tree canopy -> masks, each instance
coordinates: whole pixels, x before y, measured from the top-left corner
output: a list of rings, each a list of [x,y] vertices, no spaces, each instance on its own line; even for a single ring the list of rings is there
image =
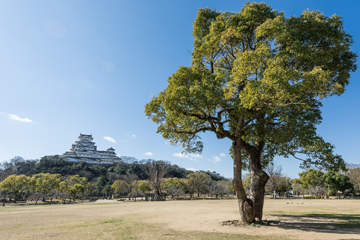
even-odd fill
[[[304,166],[312,163],[332,169],[346,166],[340,156],[332,154],[334,146],[324,141],[316,132],[316,125],[321,122],[320,108],[321,104],[320,100],[335,95],[341,95],[349,83],[350,73],[356,69],[356,55],[350,48],[353,41],[350,35],[344,31],[341,17],[336,15],[328,17],[318,11],[305,11],[298,17],[294,16],[287,18],[264,3],[247,3],[239,13],[221,12],[204,8],[199,9],[196,19],[193,25],[194,47],[191,67],[181,66],[168,80],[168,86],[147,104],[145,110],[146,115],[159,124],[158,131],[173,144],[181,143],[187,152],[201,152],[203,147],[198,134],[205,131],[214,132],[218,138],[227,138],[234,140],[240,129],[242,130],[242,140],[252,146],[267,145],[262,157],[280,155],[287,157],[299,153],[307,154],[308,158],[304,159]]]

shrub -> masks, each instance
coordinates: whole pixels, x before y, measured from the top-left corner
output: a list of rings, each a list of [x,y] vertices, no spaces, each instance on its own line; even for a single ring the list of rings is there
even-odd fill
[[[315,196],[304,196],[303,199],[315,199]],[[322,199],[325,197],[323,196],[316,196],[316,199]]]

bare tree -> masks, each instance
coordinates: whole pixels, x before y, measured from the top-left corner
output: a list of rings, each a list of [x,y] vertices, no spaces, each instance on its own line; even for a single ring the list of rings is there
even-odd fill
[[[350,181],[353,185],[353,194],[357,194],[357,191],[360,191],[360,164],[347,164],[348,171],[344,174],[350,178]]]
[[[38,192],[34,191],[29,195],[29,197],[31,200],[35,199],[35,205],[37,205],[39,199],[44,197],[44,194],[42,192]]]
[[[292,183],[292,185],[291,185],[294,195],[297,194],[299,197],[299,195],[301,191],[301,184],[297,183]]]
[[[221,187],[220,189],[222,194],[226,194],[228,199],[229,199],[229,194],[232,193],[231,188],[230,190],[231,183],[230,181],[227,181],[219,183]]]
[[[121,193],[123,191],[128,193],[129,201],[131,197],[134,197],[133,193],[132,195],[134,185],[132,184],[139,179],[137,175],[135,174],[130,174],[128,173],[124,175],[119,176],[121,177],[119,178],[127,183],[127,185],[123,185],[121,191],[120,189]]]
[[[213,195],[217,196],[216,197],[217,199],[217,197],[221,192],[220,187],[218,183],[210,179],[208,187],[208,192],[210,195],[212,199]]]
[[[169,167],[169,163],[164,161],[153,161],[149,160],[146,164],[145,171],[144,169],[145,174],[149,177],[149,183],[153,190],[153,193],[152,200],[156,201],[158,197],[162,196],[161,186],[161,182],[165,174],[168,167]]]
[[[314,186],[309,189],[309,193],[312,195],[315,195],[315,200],[317,196],[322,195],[324,196],[327,195],[327,191],[328,192],[326,187],[324,184],[319,186]]]
[[[4,190],[0,190],[0,198],[2,201],[2,206],[5,207],[5,205],[7,198],[15,197],[14,196],[14,194],[10,191],[3,189]]]
[[[70,199],[72,198],[72,195],[66,192],[56,191],[53,196],[58,198],[63,202],[61,203],[65,204],[67,198]]]
[[[167,187],[166,191],[168,192],[166,193],[172,197],[173,200],[175,195],[176,196],[179,197],[180,195],[184,195],[184,191],[180,188],[177,186],[174,185]]]
[[[282,171],[282,166],[276,167],[272,164],[269,164],[266,168],[265,170],[269,177],[269,179],[267,183],[266,184],[266,188],[268,189],[274,194],[273,198],[276,199],[276,192],[278,188],[278,187],[281,183]]]

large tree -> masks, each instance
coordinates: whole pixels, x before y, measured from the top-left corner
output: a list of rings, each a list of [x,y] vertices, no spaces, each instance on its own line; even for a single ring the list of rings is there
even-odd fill
[[[350,72],[355,71],[356,54],[351,51],[352,37],[344,31],[341,17],[334,15],[328,18],[318,11],[305,11],[299,16],[285,17],[283,12],[279,13],[264,3],[246,3],[239,13],[221,12],[207,8],[200,8],[192,28],[194,40],[191,67],[181,66],[168,80],[168,86],[145,106],[145,114],[159,125],[157,132],[161,134],[173,144],[182,144],[184,152],[201,153],[203,146],[199,134],[208,131],[213,132],[218,139],[229,138],[232,142],[231,150],[234,161],[234,187],[237,194],[241,221],[248,223],[262,218],[264,188],[269,176],[262,170],[276,155],[293,156],[302,161],[302,165],[308,167],[312,165],[320,166],[333,170],[345,167],[343,159],[333,153],[334,146],[326,142],[316,132],[316,125],[321,122],[321,100],[334,95],[341,95],[349,82]],[[241,180],[241,173],[244,166],[249,168],[251,179],[250,200],[246,196]]]
[[[350,182],[350,178],[348,176],[341,174],[337,174],[333,172],[329,172],[324,175],[324,180],[328,185],[330,189],[335,190],[338,196],[339,199],[340,197],[337,191],[341,191],[343,194],[345,200],[346,193],[346,190],[350,190],[353,189],[354,185]]]

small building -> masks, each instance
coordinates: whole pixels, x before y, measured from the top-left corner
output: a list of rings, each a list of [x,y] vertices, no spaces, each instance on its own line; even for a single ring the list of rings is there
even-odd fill
[[[96,146],[94,142],[92,141],[93,139],[92,135],[80,134],[77,141],[73,144],[70,150],[59,156],[65,158],[71,162],[77,162],[84,161],[90,164],[114,164],[119,162],[122,160],[117,155],[114,148],[110,147],[105,151],[98,151]]]

